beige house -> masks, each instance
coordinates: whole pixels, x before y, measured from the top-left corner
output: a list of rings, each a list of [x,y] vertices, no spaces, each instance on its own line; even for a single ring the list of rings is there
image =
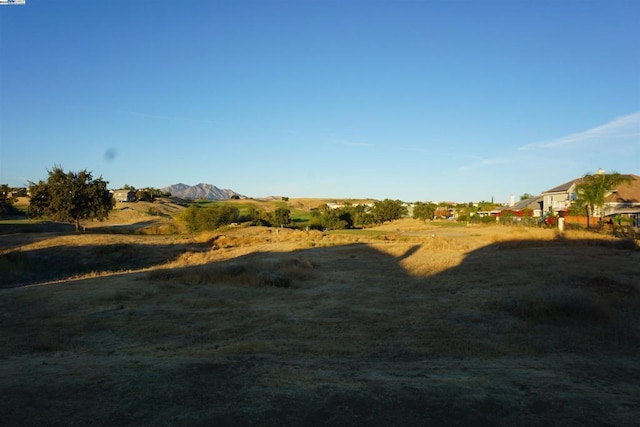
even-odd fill
[[[123,189],[119,190],[117,190],[113,192],[113,196],[117,203],[118,202],[135,202],[136,200],[136,195],[134,191]]]
[[[610,216],[620,215],[629,216],[634,224],[638,224],[640,219],[640,176],[632,174],[626,174],[625,176],[630,178],[630,182],[619,184],[615,189],[610,189],[608,193],[605,197],[604,211],[602,216]],[[567,211],[577,196],[576,186],[582,182],[582,178],[577,178],[542,193],[543,199],[543,210],[545,213],[551,210],[556,214]],[[593,217],[601,217],[601,212],[596,208]],[[605,173],[601,169],[597,173]]]
[[[550,211],[557,215],[560,212],[568,210],[572,203],[577,197],[576,187],[582,180],[582,178],[577,178],[546,191],[542,193],[543,203],[542,209],[544,214]]]

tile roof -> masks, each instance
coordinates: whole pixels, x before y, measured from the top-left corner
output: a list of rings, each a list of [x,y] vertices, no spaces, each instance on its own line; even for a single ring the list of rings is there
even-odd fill
[[[640,203],[640,176],[630,174],[626,174],[623,176],[629,177],[632,181],[618,185],[614,192],[613,192],[604,200],[608,203]]]

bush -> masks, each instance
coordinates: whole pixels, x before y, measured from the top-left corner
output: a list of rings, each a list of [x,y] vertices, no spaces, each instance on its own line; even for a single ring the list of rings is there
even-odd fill
[[[184,222],[189,232],[194,232],[214,230],[222,226],[238,222],[239,217],[239,213],[238,209],[232,206],[222,205],[214,205],[206,208],[202,208],[192,205],[183,212],[178,218]]]
[[[480,222],[483,224],[493,224],[496,222],[495,218],[491,215],[487,215],[489,216],[483,216],[480,218]]]

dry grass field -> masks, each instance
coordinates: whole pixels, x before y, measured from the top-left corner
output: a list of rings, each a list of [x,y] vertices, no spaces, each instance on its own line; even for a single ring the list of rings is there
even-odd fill
[[[164,425],[351,425],[637,426],[640,404],[640,252],[633,241],[575,232],[559,236],[552,230],[505,227],[455,227],[405,220],[360,232],[326,233],[250,227],[193,235],[126,233],[134,225],[160,230],[167,222],[147,223],[148,218],[124,211],[107,223],[88,228],[86,233],[63,232],[7,233],[0,237],[0,423],[4,426],[77,425],[151,426]]]

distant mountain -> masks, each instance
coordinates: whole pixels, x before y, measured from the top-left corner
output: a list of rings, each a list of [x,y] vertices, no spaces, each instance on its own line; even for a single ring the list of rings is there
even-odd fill
[[[160,189],[164,192],[169,192],[173,196],[188,199],[196,200],[200,199],[213,200],[226,200],[236,196],[242,198],[246,197],[228,189],[221,189],[211,184],[202,183],[192,186],[181,183],[179,183]]]

